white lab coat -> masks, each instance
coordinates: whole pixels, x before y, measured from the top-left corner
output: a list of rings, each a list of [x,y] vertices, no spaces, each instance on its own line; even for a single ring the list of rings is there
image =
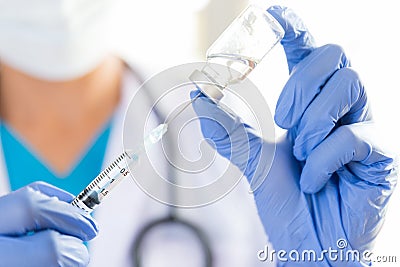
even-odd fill
[[[261,224],[251,195],[247,193],[248,185],[243,178],[236,188],[226,197],[213,204],[201,208],[191,209],[177,209],[178,216],[197,225],[206,235],[210,241],[215,267],[236,267],[269,266],[257,260],[257,251],[263,249],[267,240]],[[97,209],[94,214],[99,223],[100,229],[99,235],[89,245],[91,260],[90,266],[116,266],[123,267],[133,266],[132,259],[132,249],[133,241],[142,227],[151,221],[167,215],[168,207],[156,201],[141,191],[133,179],[129,178],[121,182],[104,202]],[[180,226],[162,227],[150,233],[144,244],[143,261],[145,267],[183,266],[188,267],[204,266],[202,259],[201,249],[197,241],[190,232]],[[115,113],[112,129],[104,161],[104,166],[108,165],[123,150],[122,139],[122,133],[124,114],[132,96],[139,86],[138,81],[131,71],[127,70],[124,76],[121,101]],[[9,192],[9,184],[0,141],[0,195]],[[139,137],[140,129],[132,129],[132,137]],[[137,116],[141,116],[139,106]]]

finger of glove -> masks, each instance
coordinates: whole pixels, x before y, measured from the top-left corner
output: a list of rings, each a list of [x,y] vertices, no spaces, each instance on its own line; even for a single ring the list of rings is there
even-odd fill
[[[392,190],[396,183],[398,164],[398,160],[395,154],[390,147],[378,145],[377,140],[382,139],[382,134],[373,122],[369,121],[370,122],[357,123],[351,125],[352,130],[358,137],[360,139],[368,143],[373,147],[372,151],[368,157],[361,161],[354,161],[347,164],[347,169],[359,180],[365,181],[372,186],[378,186],[387,190]]]
[[[261,145],[260,138],[250,132],[250,127],[241,122],[240,117],[234,116],[232,112],[223,110],[218,106],[206,97],[203,95],[193,102],[193,107],[196,113],[199,117],[200,124],[203,135],[216,149],[219,154],[229,160],[241,170],[250,179],[252,178],[248,175],[251,170],[246,166],[249,166],[250,155],[254,154],[251,151],[255,152],[261,149]],[[192,98],[199,93],[195,91],[191,93]],[[227,107],[222,108],[227,109]]]
[[[301,161],[305,160],[310,154],[328,135],[334,128],[337,124],[351,124],[372,119],[368,104],[367,97],[363,86],[356,72],[349,68],[342,68],[334,73],[334,74],[328,81],[321,92],[315,98],[306,109],[303,116],[302,116],[296,129],[296,136],[293,151],[296,158]]]
[[[225,144],[225,143],[229,138],[229,134],[236,128],[238,123],[238,119],[229,114],[223,110],[214,103],[204,95],[200,95],[192,104],[193,107],[197,115],[198,115],[201,126],[202,132],[205,138],[212,140],[216,144],[217,148]],[[190,93],[192,98],[198,95],[198,91],[194,91]]]
[[[350,64],[342,48],[336,45],[326,45],[315,50],[306,58],[298,64],[283,89],[278,100],[275,113],[275,122],[281,127],[285,129],[289,129],[294,127],[298,124],[306,109],[320,92],[324,86],[334,73],[341,68],[348,67]]]
[[[321,143],[315,148],[307,159],[300,178],[300,185],[303,192],[308,193],[315,193],[321,190],[330,178],[332,174],[340,169],[345,165],[352,161],[362,161],[369,157],[372,151],[371,145],[358,137],[354,130],[354,125],[346,125],[338,128]]]
[[[86,247],[80,239],[71,236],[63,235],[55,231],[50,230],[46,230],[29,235],[18,237],[0,236],[0,250],[1,266],[16,267],[21,267],[64,266],[86,266],[89,262],[89,255]]]
[[[37,181],[28,185],[30,187],[37,191],[38,191],[50,197],[57,197],[59,200],[70,203],[74,198],[74,196],[68,192],[49,184],[41,181]]]
[[[301,61],[311,53],[316,47],[314,39],[301,19],[301,18],[296,15],[292,9],[286,7],[278,6],[272,6],[267,10],[280,24],[283,28],[285,32],[283,39],[281,41],[286,55],[289,71],[291,74],[293,67]]]
[[[32,231],[39,231],[45,229],[53,229],[65,234],[75,236],[83,240],[89,240],[93,238],[97,235],[98,229],[97,225],[93,218],[85,212],[75,207],[68,203],[61,201],[56,197],[50,197],[40,192],[35,190],[31,187],[27,186],[0,198],[0,210],[2,221],[0,224],[0,234],[9,235],[22,235]]]

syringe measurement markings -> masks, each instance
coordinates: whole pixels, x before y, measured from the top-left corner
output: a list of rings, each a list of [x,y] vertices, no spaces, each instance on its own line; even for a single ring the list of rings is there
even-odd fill
[[[147,145],[157,143],[160,139],[155,140],[154,134],[157,133],[157,136],[163,135],[166,131],[166,125],[162,124],[151,132],[145,139],[143,144],[137,149],[130,153],[124,151],[100,173],[94,179],[72,202],[73,205],[79,207],[88,212],[92,211],[96,206],[100,204],[102,200],[112,189],[117,184],[126,176],[130,173],[129,167],[131,163],[139,161],[139,154],[145,149]],[[125,159],[129,159],[125,164],[119,165]],[[160,131],[160,127],[164,127],[161,133]],[[104,179],[107,177],[108,181]]]
[[[129,155],[125,150],[124,152],[121,156],[121,161],[124,157],[125,154],[130,160],[131,158]]]
[[[122,168],[117,164],[115,162],[119,162],[118,163],[122,161],[125,155],[129,156],[128,155],[125,151],[125,153],[121,155],[109,166],[102,172],[98,175],[92,183],[90,183],[88,187],[84,189],[84,191],[77,197],[81,199],[83,197],[91,191],[94,187],[98,187],[99,189],[103,189],[102,188],[100,185],[101,181],[106,177],[110,180],[111,180],[110,184],[114,182],[115,180],[116,179],[112,179],[108,174],[117,166],[120,170]],[[104,189],[100,192],[103,193],[105,189],[103,188]],[[77,200],[73,202],[76,204]]]
[[[97,182],[96,187],[97,185],[98,189],[101,189],[100,185],[99,187],[99,182]]]

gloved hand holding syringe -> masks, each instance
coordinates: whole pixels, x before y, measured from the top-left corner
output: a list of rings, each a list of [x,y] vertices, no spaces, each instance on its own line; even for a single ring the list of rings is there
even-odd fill
[[[280,25],[269,13],[262,9],[254,6],[249,6],[238,16],[220,36],[207,51],[207,61],[201,70],[196,70],[188,77],[196,86],[201,92],[185,105],[172,117],[152,130],[149,134],[145,136],[142,143],[135,149],[125,151],[119,156],[104,170],[72,201],[72,205],[76,206],[88,212],[92,212],[102,201],[116,185],[126,177],[130,175],[130,170],[137,164],[142,153],[146,153],[146,149],[160,141],[163,135],[167,132],[168,124],[176,118],[200,96],[203,94],[216,103],[223,97],[223,89],[232,84],[239,83],[247,77],[247,76],[270,50],[281,40],[284,35],[284,31]]]

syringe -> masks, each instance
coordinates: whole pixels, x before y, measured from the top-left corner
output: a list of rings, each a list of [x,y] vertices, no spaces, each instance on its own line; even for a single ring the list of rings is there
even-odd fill
[[[131,169],[138,163],[141,152],[142,153],[149,147],[157,143],[168,130],[168,125],[174,120],[200,96],[200,93],[183,106],[179,111],[169,118],[163,123],[154,128],[148,135],[146,135],[143,141],[137,149],[125,151],[120,155],[87,186],[71,203],[71,204],[88,212],[92,212],[103,200],[116,185],[129,175],[129,169]]]
[[[129,176],[129,168],[131,168],[136,164],[137,164],[142,153],[149,147],[161,140],[162,136],[167,132],[168,124],[164,123],[159,125],[150,132],[144,139],[142,144],[137,149],[133,150],[125,151],[120,155],[104,170],[71,202],[71,204],[84,210],[87,212],[91,212],[98,206],[114,187],[126,177]]]

